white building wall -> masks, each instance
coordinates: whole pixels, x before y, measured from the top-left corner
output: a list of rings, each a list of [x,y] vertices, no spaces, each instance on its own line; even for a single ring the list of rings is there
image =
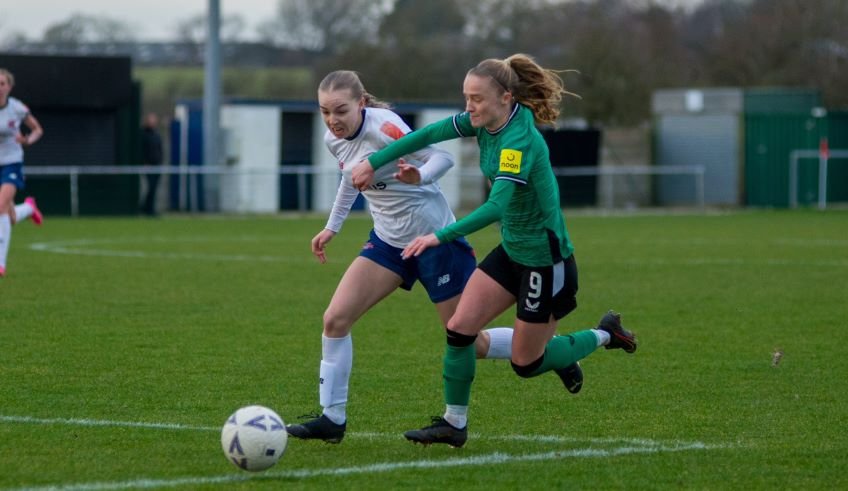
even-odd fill
[[[280,159],[280,136],[281,112],[279,107],[271,105],[239,105],[224,105],[221,110],[221,125],[224,132],[224,150],[227,166],[239,171],[237,175],[226,175],[221,177],[221,195],[220,199],[221,211],[230,212],[248,212],[271,213],[279,210],[279,182],[278,170]]]

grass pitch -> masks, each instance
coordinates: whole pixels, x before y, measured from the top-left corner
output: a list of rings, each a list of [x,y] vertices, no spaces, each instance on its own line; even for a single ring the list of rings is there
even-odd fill
[[[7,274],[0,285],[0,490],[169,489],[448,489],[832,489],[847,488],[848,422],[848,325],[848,211],[747,211],[712,215],[568,216],[580,274],[579,308],[559,324],[562,333],[594,326],[606,309],[615,308],[641,341],[636,355],[601,349],[582,362],[587,380],[579,396],[567,395],[554,374],[525,381],[515,376],[506,361],[480,361],[472,394],[469,441],[463,449],[415,446],[403,440],[402,431],[427,424],[429,416],[442,414],[441,360],[444,337],[435,312],[421,288],[394,294],[355,325],[348,435],[340,445],[292,440],[282,461],[268,471],[252,475],[235,468],[222,455],[218,433],[227,416],[240,406],[263,403],[290,422],[317,408],[317,377],[322,314],[342,273],[366,237],[371,221],[353,216],[328,248],[329,264],[320,265],[310,257],[309,240],[324,225],[324,217],[168,217],[160,220],[48,218],[42,229],[25,222],[14,229]],[[480,258],[498,242],[495,227],[469,237]],[[506,326],[511,312],[496,323]]]

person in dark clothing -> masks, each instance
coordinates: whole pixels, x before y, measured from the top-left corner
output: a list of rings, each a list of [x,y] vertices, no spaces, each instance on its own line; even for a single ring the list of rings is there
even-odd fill
[[[158,166],[162,164],[163,158],[163,149],[162,140],[158,130],[158,116],[151,112],[145,116],[142,127],[142,137],[141,141],[142,155],[142,165],[149,166]],[[141,211],[146,214],[152,216],[156,216],[155,201],[156,193],[161,175],[157,173],[145,174],[147,183],[146,192],[142,205]]]

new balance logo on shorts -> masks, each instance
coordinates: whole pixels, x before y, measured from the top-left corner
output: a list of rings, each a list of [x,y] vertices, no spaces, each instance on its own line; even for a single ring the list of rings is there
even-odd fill
[[[442,286],[450,282],[450,274],[446,274],[444,275],[439,277],[437,281],[437,287]]]

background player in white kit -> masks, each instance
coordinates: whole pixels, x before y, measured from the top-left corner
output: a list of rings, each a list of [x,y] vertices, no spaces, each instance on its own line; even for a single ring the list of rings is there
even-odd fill
[[[24,189],[23,158],[23,146],[31,146],[43,135],[43,129],[26,105],[19,100],[10,96],[14,83],[14,76],[7,70],[0,67],[0,278],[6,275],[6,263],[13,226],[16,222],[30,218],[37,225],[41,224],[42,216],[33,198],[27,197],[21,205],[15,206],[14,201],[17,191]],[[20,132],[22,122],[31,131],[26,135]]]
[[[322,359],[320,366],[319,399],[324,413],[304,423],[288,425],[287,430],[293,437],[338,443],[342,440],[346,427],[346,406],[352,361],[351,329],[354,323],[372,307],[399,287],[410,290],[416,280],[421,282],[435,306],[443,323],[447,322],[455,310],[465,284],[477,265],[473,250],[464,239],[443,244],[412,260],[402,260],[401,251],[416,236],[434,231],[456,221],[446,198],[435,182],[454,165],[453,157],[447,152],[433,147],[426,147],[394,165],[388,165],[375,175],[374,184],[362,192],[368,202],[374,225],[370,238],[345,272],[323,316]],[[311,240],[312,251],[321,263],[326,261],[325,248],[340,229],[359,193],[350,178],[352,168],[371,154],[411,131],[398,115],[388,109],[388,105],[366,92],[357,74],[351,71],[336,71],[327,75],[319,85],[318,94],[319,106],[328,130],[323,140],[339,163],[343,175],[326,227]],[[477,357],[510,359],[512,328],[494,328],[483,332],[476,345]],[[577,391],[583,378],[578,366],[574,374]]]

